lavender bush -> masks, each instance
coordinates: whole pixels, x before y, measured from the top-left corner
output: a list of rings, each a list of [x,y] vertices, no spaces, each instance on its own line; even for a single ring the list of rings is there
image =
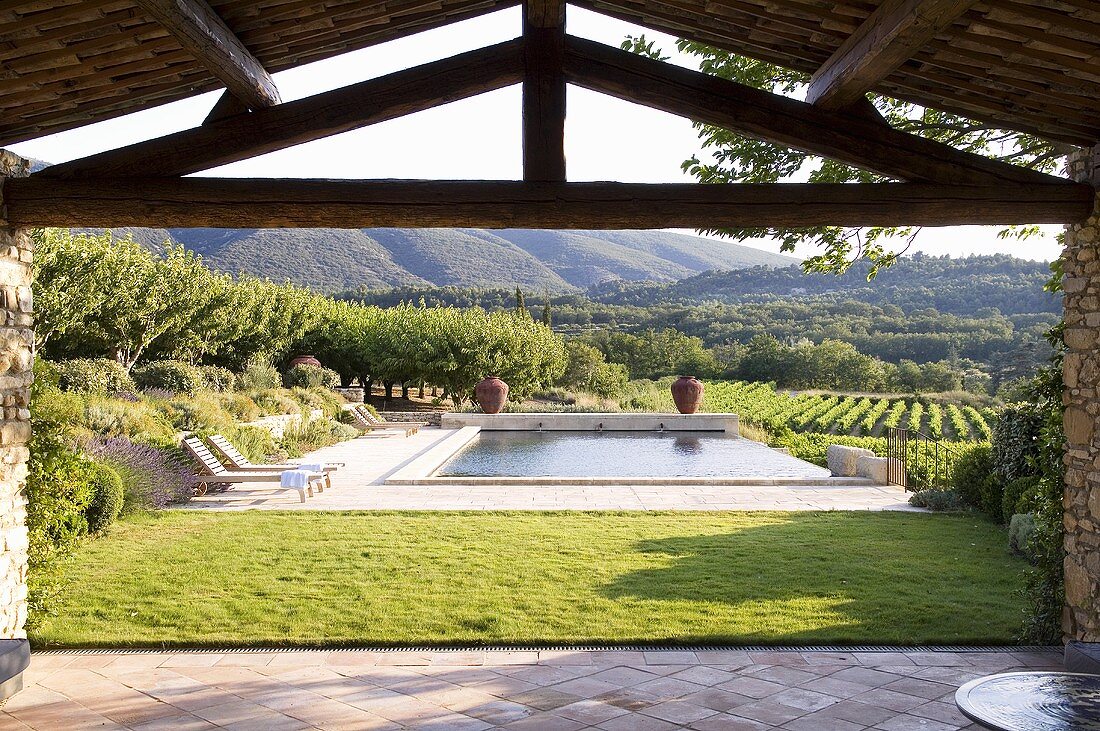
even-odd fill
[[[134,443],[125,437],[107,437],[97,436],[87,443],[85,450],[89,455],[112,466],[120,474],[126,493],[124,512],[145,509],[159,509],[175,503],[188,501],[193,493],[193,472],[184,460],[175,450]]]

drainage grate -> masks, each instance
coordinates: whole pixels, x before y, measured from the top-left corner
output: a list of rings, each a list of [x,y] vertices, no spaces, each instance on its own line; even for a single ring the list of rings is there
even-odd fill
[[[882,652],[978,653],[1023,652],[1062,653],[1062,648],[1054,646],[975,646],[953,645],[909,646],[885,645],[791,645],[777,646],[755,645],[700,645],[678,646],[626,645],[544,645],[538,646],[498,645],[494,646],[342,646],[320,647],[245,647],[153,648],[96,648],[35,650],[34,655],[87,655],[107,653],[126,655],[157,654],[213,654],[234,653],[253,654],[311,652],[401,653],[540,652],[573,651],[636,652],[711,652],[715,651],[867,653]]]

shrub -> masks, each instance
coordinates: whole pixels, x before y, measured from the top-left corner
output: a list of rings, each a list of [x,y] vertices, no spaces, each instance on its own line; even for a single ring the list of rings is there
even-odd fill
[[[340,376],[335,371],[322,367],[305,364],[300,364],[292,367],[287,371],[283,379],[285,384],[289,388],[299,387],[307,389],[322,388],[333,388],[340,385]]]
[[[1004,486],[1002,498],[1002,511],[999,520],[1007,525],[1015,514],[1020,512],[1018,506],[1026,494],[1034,494],[1038,487],[1039,477],[1021,477],[1009,482]]]
[[[298,401],[288,397],[285,392],[275,389],[269,389],[250,393],[251,398],[264,415],[273,415],[301,413],[302,409]]]
[[[287,456],[285,452],[281,450],[270,430],[258,427],[236,426],[223,432],[245,457],[254,462],[280,462]]]
[[[231,415],[233,419],[239,422],[248,422],[256,420],[262,416],[262,411],[252,399],[242,393],[219,394],[220,408]]]
[[[121,480],[125,496],[123,512],[128,513],[140,510],[164,508],[173,503],[186,501],[193,493],[193,468],[176,448],[161,448],[145,444],[137,444],[124,437],[95,437],[85,445],[86,452],[115,470]]]
[[[992,452],[989,445],[980,444],[967,447],[959,447],[959,453],[952,466],[952,482],[962,502],[967,506],[983,508],[983,496],[991,492],[990,483],[999,483],[993,472]],[[1000,502],[998,501],[995,514],[999,516]]]
[[[201,366],[200,370],[205,388],[218,392],[229,392],[234,390],[236,383],[236,376],[228,369],[216,366]]]
[[[944,511],[958,511],[965,507],[957,491],[953,489],[942,490],[934,489],[925,489],[914,493],[909,500],[909,504],[915,506],[939,512]]]
[[[134,390],[134,382],[121,364],[114,360],[104,359],[81,358],[61,361],[53,365],[58,385],[62,390],[91,393],[108,393]]]
[[[142,401],[133,402],[126,400],[102,398],[91,398],[83,407],[79,422],[93,432],[107,436],[123,436],[141,441],[162,440],[171,439],[174,433],[171,423],[161,414],[157,413],[148,402]]]
[[[158,408],[170,422],[176,431],[209,431],[223,429],[235,421],[230,413],[222,409],[221,397],[217,394],[203,393],[190,398],[178,397],[157,403]]]
[[[191,395],[202,389],[205,385],[202,370],[190,364],[178,361],[157,361],[135,368],[133,372],[134,379],[138,386],[144,389],[160,389],[174,393]]]
[[[1051,497],[1047,495],[1047,491],[1041,479],[1033,479],[1031,483],[1030,487],[1020,494],[1014,507],[1014,514],[1019,513],[1036,513],[1043,504],[1051,500]],[[1057,495],[1055,499],[1060,499]]]
[[[326,416],[334,417],[341,412],[346,401],[343,396],[327,388],[311,388],[293,387],[290,394],[301,406],[303,413],[316,409],[323,411]]]
[[[280,444],[291,456],[295,456],[359,436],[359,431],[353,427],[338,422],[326,417],[301,422],[287,429]]]
[[[121,480],[117,472],[108,465],[94,462],[87,464],[88,480],[94,492],[85,513],[89,531],[93,533],[100,532],[109,526],[119,515],[123,507],[125,495]]]
[[[278,370],[269,363],[261,362],[254,362],[247,365],[245,369],[237,378],[237,388],[241,390],[264,390],[276,388],[282,385]]]
[[[1030,560],[1035,560],[1036,554],[1033,543],[1033,539],[1036,533],[1035,515],[1029,513],[1013,514],[1008,522],[1009,548],[1012,553],[1024,556]]]
[[[66,445],[60,425],[38,420],[30,443],[27,481],[28,575],[28,628],[37,627],[53,611],[63,587],[60,563],[71,554],[88,530],[86,512],[94,497],[94,490],[88,479],[88,461]]]
[[[1022,403],[1005,407],[999,414],[992,431],[992,448],[993,470],[1005,481],[1011,481],[1024,476],[1035,474],[1035,463],[1039,456],[1040,442],[1040,435],[1045,419],[1041,409],[1032,404]]]

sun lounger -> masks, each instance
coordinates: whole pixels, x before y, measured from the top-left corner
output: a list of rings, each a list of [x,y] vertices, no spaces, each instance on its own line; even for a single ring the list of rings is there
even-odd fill
[[[404,431],[406,437],[418,431],[419,426],[407,425],[368,420],[362,411],[353,407],[347,410],[354,419],[354,426],[365,432],[392,430],[400,430]]]
[[[205,494],[209,485],[223,483],[236,484],[256,482],[268,482],[281,483],[283,474],[287,470],[257,471],[229,471],[197,437],[190,437],[183,440],[181,446],[195,461],[200,468],[195,477],[197,484],[197,491],[200,496]],[[301,502],[305,502],[307,494],[312,497],[314,486],[319,491],[323,491],[324,474],[320,473],[310,473],[305,487],[291,487],[285,489],[294,489],[298,492]]]
[[[222,435],[215,434],[208,439],[209,446],[214,453],[227,463],[227,469],[243,472],[300,470],[310,465],[290,463],[276,464],[254,464],[234,446],[231,441]],[[341,463],[325,463],[320,467],[325,474],[325,486],[330,489],[332,485],[331,473],[337,470],[339,466],[345,466]]]
[[[412,428],[414,433],[421,427],[428,426],[428,422],[411,421],[407,422],[389,421],[379,419],[368,409],[364,406],[358,405],[353,407],[353,410],[363,417],[366,422],[381,428]]]

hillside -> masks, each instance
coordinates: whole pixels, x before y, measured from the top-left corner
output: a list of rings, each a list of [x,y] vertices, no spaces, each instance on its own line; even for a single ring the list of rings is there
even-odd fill
[[[758,266],[783,267],[796,263],[796,259],[728,242],[659,231],[574,231],[384,228],[356,230],[334,229],[116,229],[115,235],[128,235],[156,250],[170,238],[199,253],[212,268],[233,273],[246,272],[279,280],[285,279],[326,292],[364,288],[452,286],[462,288],[523,287],[530,290],[573,291],[611,280],[671,282],[715,269],[727,270]]]
[[[982,308],[993,308],[1006,315],[1061,312],[1061,299],[1043,290],[1051,275],[1049,264],[1016,258],[1006,254],[961,257],[933,256],[918,253],[901,259],[895,266],[880,270],[874,281],[867,281],[867,264],[859,263],[842,276],[807,275],[798,267],[729,271],[709,271],[674,282],[604,282],[589,288],[588,295],[594,300],[607,304],[641,306],[688,305],[712,302],[743,304],[778,299],[803,300],[823,297],[833,301],[852,300],[879,306],[894,305],[911,312],[932,307],[940,312],[964,315],[979,315]]]

